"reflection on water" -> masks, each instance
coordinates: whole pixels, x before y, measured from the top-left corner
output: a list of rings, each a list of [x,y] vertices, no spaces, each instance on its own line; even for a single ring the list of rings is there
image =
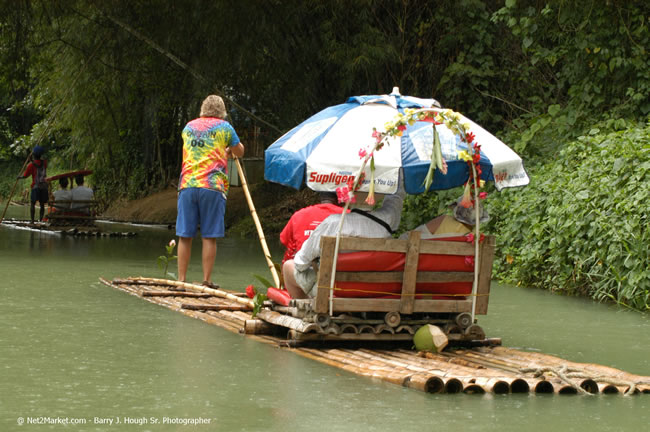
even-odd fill
[[[139,232],[136,238],[69,238],[0,227],[0,426],[0,430],[16,430],[18,417],[39,416],[88,418],[84,427],[68,426],[68,430],[121,430],[93,423],[94,417],[143,418],[162,421],[163,417],[199,417],[211,419],[211,426],[187,426],[188,430],[248,430],[281,431],[298,429],[338,431],[433,430],[438,428],[468,431],[502,430],[628,430],[646,428],[650,418],[650,396],[611,396],[563,397],[544,395],[428,395],[371,379],[359,377],[301,357],[288,351],[259,343],[101,285],[97,277],[162,276],[155,260],[174,233],[165,229],[127,228]],[[582,299],[557,297],[541,291],[494,285],[487,317],[479,318],[489,336],[502,337],[506,345],[551,353],[574,361],[599,363],[650,376],[649,316]],[[229,238],[220,240],[213,279],[225,287],[239,290],[256,281],[252,274],[269,275],[257,240]],[[189,279],[200,280],[200,242],[195,242]],[[180,426],[148,424],[128,430],[178,430]],[[281,257],[276,240],[268,240],[275,258]],[[61,430],[61,426],[43,426],[38,430]],[[105,229],[124,230],[112,224]],[[25,431],[38,427],[25,425]]]

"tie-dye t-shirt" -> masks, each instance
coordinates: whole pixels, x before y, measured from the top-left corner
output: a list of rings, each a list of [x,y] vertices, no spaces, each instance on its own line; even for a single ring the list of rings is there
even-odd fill
[[[228,146],[236,146],[240,141],[233,127],[226,121],[211,117],[202,117],[191,121],[186,125],[182,133],[183,143],[183,161],[179,184],[179,189],[192,188],[204,188],[216,190],[227,194],[229,186],[227,172],[227,159],[225,151]]]

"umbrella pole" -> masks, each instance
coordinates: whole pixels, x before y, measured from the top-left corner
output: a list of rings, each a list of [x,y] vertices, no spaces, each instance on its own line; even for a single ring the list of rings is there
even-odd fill
[[[348,200],[345,204],[343,209],[337,230],[332,268],[331,278],[330,282],[329,299],[329,315],[333,317],[333,294],[335,282],[338,255],[341,232],[342,227],[345,216],[349,207],[350,201]]]
[[[236,164],[244,193],[254,222],[256,227],[262,249],[264,253],[268,266],[277,287],[280,288],[280,279],[274,264],[273,263],[271,257],[265,238],[263,230],[250,194],[246,180],[239,158],[235,157],[234,160]]]
[[[479,254],[480,232],[480,217],[478,195],[478,187],[476,177],[476,169],[474,163],[471,164],[474,184],[474,199],[475,221],[475,231],[474,242],[475,246],[474,265],[474,277],[472,291],[472,298],[471,319],[473,325],[475,318],[475,314],[477,293],[479,273],[480,263]]]

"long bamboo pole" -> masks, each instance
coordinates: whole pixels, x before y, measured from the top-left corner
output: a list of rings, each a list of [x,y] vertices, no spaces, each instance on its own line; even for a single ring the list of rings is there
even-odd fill
[[[211,288],[201,285],[166,279],[153,278],[139,277],[135,277],[130,279],[139,281],[140,280],[159,283],[161,285],[171,285],[177,287],[196,291],[211,294],[217,297],[225,298],[244,305],[247,305],[251,308],[255,307],[253,301],[247,298],[243,298],[229,293],[223,290]]]
[[[276,288],[280,288],[280,279],[272,259],[266,242],[264,233],[259,219],[253,202],[239,158],[235,157],[234,159],[237,167],[243,190],[247,200],[251,214],[257,230],[261,246],[267,262],[270,271],[273,277]]]

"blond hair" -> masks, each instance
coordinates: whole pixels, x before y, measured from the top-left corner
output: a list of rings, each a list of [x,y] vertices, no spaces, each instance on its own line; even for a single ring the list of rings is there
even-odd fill
[[[225,119],[226,113],[225,105],[222,98],[216,95],[209,95],[202,103],[200,113],[200,117],[216,117],[221,119]]]

